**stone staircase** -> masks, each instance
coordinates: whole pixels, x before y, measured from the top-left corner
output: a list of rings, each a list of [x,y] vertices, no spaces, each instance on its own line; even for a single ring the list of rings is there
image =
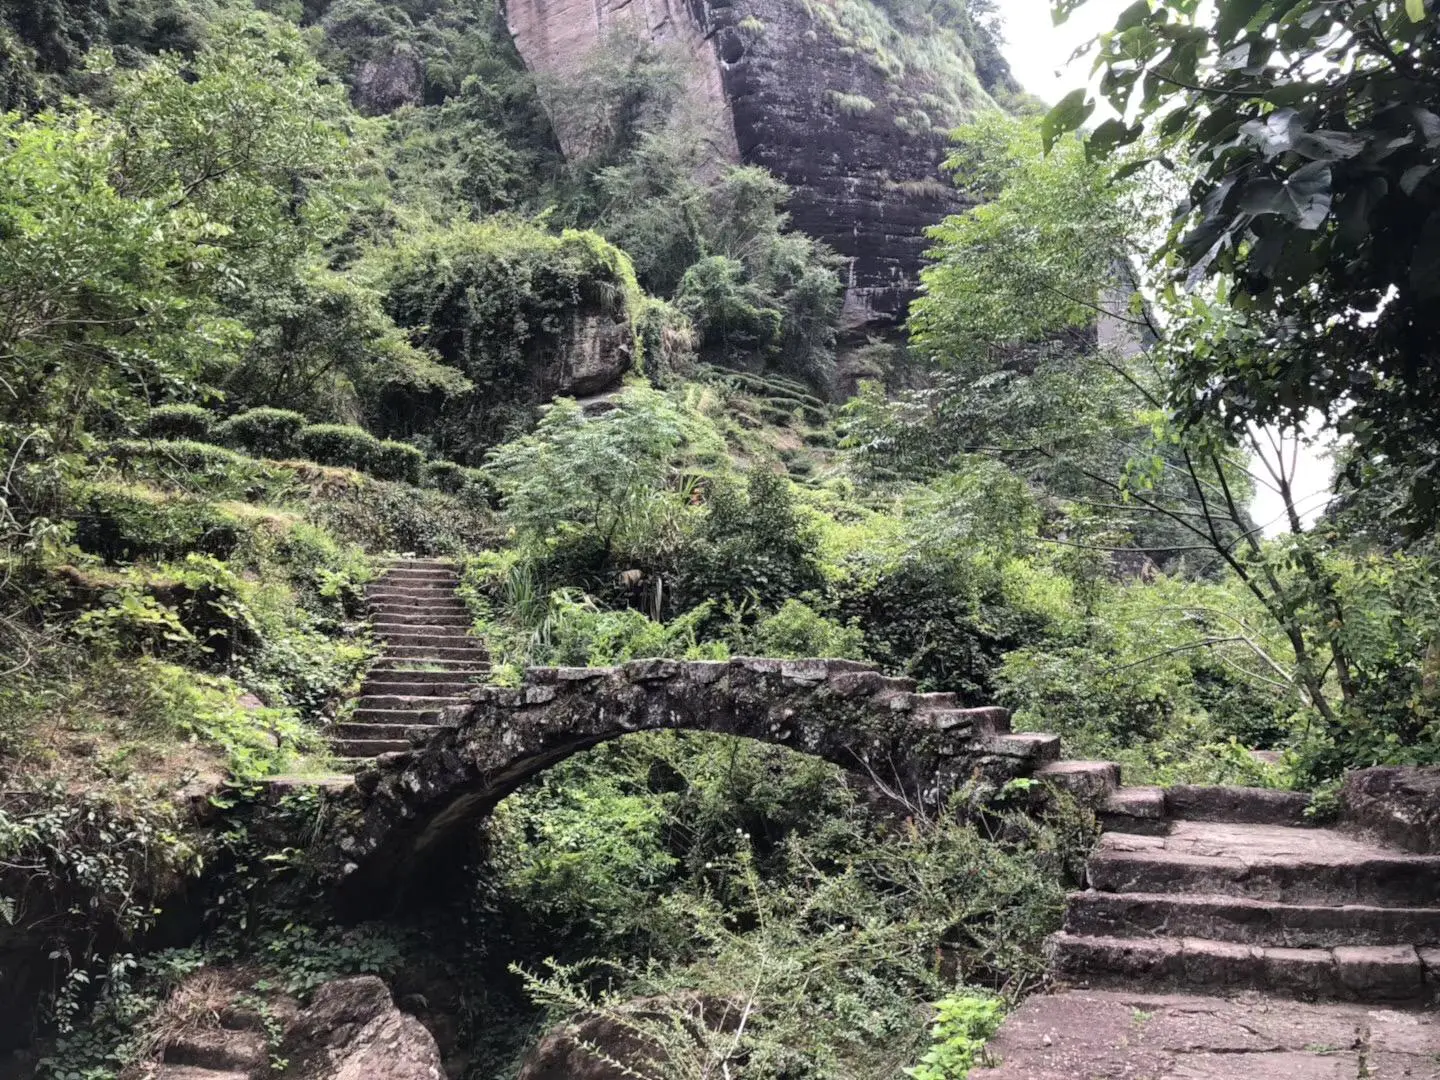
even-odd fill
[[[394,560],[366,592],[374,629],[384,648],[364,680],[355,712],[328,730],[336,756],[353,766],[388,752],[410,750],[413,738],[422,738],[443,728],[446,708],[466,703],[470,689],[489,674],[488,659],[482,644],[467,633],[472,618],[456,590],[460,579],[453,563],[438,559],[405,558]]]
[[[1063,929],[1051,940],[1052,970],[1061,982],[1079,986],[1214,993],[1260,991],[1310,999],[1422,1003],[1440,997],[1440,856],[1414,854],[1373,841],[1352,831],[1314,827],[1305,816],[1307,797],[1295,793],[1227,787],[1123,788],[1116,765],[1096,762],[1055,762],[1036,772],[1100,806],[1104,833],[1087,866],[1088,890],[1070,895]]]

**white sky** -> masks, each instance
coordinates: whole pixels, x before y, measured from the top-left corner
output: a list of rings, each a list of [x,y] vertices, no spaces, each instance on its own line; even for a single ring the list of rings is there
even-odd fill
[[[1090,60],[1070,61],[1075,51],[1103,31],[1110,28],[1132,0],[1090,0],[1063,25],[1055,26],[1051,17],[1049,0],[1001,0],[1006,40],[1004,51],[1016,76],[1024,88],[1049,103],[1055,103],[1068,92],[1089,82]],[[1296,501],[1306,520],[1311,520],[1325,505],[1331,467],[1321,448],[1302,448],[1295,481]],[[1261,483],[1251,509],[1257,523],[1268,526],[1267,533],[1274,535],[1285,530],[1283,501]],[[1257,476],[1266,477],[1265,469],[1256,467]]]

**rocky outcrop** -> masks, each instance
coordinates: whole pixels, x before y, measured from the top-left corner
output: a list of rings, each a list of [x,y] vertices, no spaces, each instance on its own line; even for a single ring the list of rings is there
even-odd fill
[[[581,1015],[547,1033],[524,1058],[516,1080],[625,1080],[677,1071],[664,1066],[676,1064],[664,1045],[679,1031],[687,1031],[686,1042],[698,1048],[704,1044],[707,1032],[734,1032],[744,1011],[733,1005],[692,993],[636,1000],[601,1012]]]
[[[726,161],[740,160],[720,70],[702,20],[694,19],[688,0],[509,0],[505,9],[513,39],[530,68],[554,83],[577,71],[610,33],[625,33],[668,47],[691,61],[685,65],[687,98],[698,107],[694,114],[702,119],[699,137],[705,140],[715,158]],[[562,102],[549,102],[557,137],[567,157],[583,158],[593,151],[594,128],[586,121],[593,108],[606,109],[610,103]]]
[[[574,72],[611,33],[629,32],[681,48],[693,58],[689,95],[708,119],[704,132],[718,158],[764,166],[795,190],[789,209],[794,227],[829,244],[848,261],[844,320],[851,327],[900,319],[914,291],[926,243],[923,230],[970,203],[942,171],[949,128],[973,111],[994,106],[976,79],[966,48],[955,31],[941,27],[928,35],[926,54],[911,50],[919,32],[895,25],[883,8],[853,4],[850,15],[826,4],[791,0],[509,0],[507,14],[520,54],[535,72],[557,79]],[[583,153],[588,144],[582,124],[556,123],[568,153]]]
[[[634,363],[634,337],[628,322],[602,313],[578,312],[572,315],[560,347],[552,361],[539,371],[540,391],[544,397],[586,397],[615,388]]]
[[[445,1080],[439,1049],[429,1031],[415,1018],[397,1009],[385,984],[373,975],[339,980],[321,986],[309,1007],[301,1013],[287,1034],[282,1053],[292,1062],[284,1076],[294,1080]]]
[[[1345,816],[1351,824],[1405,850],[1418,853],[1440,855],[1440,768],[1412,768],[1380,767],[1356,771],[1346,777],[1341,795]]]
[[[356,109],[371,116],[387,114],[406,105],[417,105],[423,103],[425,76],[423,61],[412,52],[398,50],[390,55],[364,60],[353,74],[351,92]]]
[[[183,983],[165,1006],[163,1041],[157,1046],[155,1058],[127,1069],[123,1080],[260,1080],[267,1077],[291,1080],[447,1080],[436,1042],[423,1024],[397,1008],[385,983],[372,975],[335,980],[318,988],[310,1005],[302,1010],[292,998],[274,995],[262,1000],[249,989],[254,973],[206,969]],[[281,1072],[272,1071],[272,1059],[285,1062]]]

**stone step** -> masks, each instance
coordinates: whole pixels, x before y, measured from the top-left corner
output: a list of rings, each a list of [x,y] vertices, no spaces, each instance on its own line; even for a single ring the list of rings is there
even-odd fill
[[[443,681],[439,680],[415,681],[397,680],[381,677],[393,674],[413,674],[381,672],[365,680],[361,689],[361,696],[399,696],[416,695],[452,698],[457,701],[468,701],[470,692],[476,688],[476,684],[456,681],[452,675]],[[443,675],[448,673],[432,673]]]
[[[1402,908],[1361,905],[1296,905],[1218,895],[1161,895],[1142,893],[1081,892],[1069,896],[1063,929],[1074,935],[1101,937],[1191,937],[1282,948],[1329,948],[1348,945],[1440,947],[1440,907]]]
[[[1333,830],[1263,825],[1176,821],[1166,836],[1105,833],[1088,865],[1089,884],[1098,891],[1114,893],[1219,894],[1295,904],[1362,904],[1389,907],[1424,907],[1440,896],[1440,856],[1411,855],[1375,846]]]
[[[406,632],[383,633],[379,635],[387,646],[433,646],[447,648],[481,644],[479,640],[469,635],[462,628],[438,628],[433,632],[410,632],[416,628],[408,628]]]
[[[229,1070],[263,1075],[269,1065],[269,1049],[264,1035],[255,1031],[240,1031],[216,1028],[186,1031],[171,1037],[165,1046],[162,1056],[165,1065],[188,1066],[223,1072]]]
[[[1095,805],[1105,799],[1120,786],[1121,774],[1120,766],[1114,762],[1063,760],[1044,765],[1036,771],[1035,778],[1054,785],[1068,792],[1083,802]]]
[[[360,759],[373,758],[385,753],[407,751],[412,748],[409,739],[346,739],[333,741],[333,752],[341,759],[356,758]]]
[[[1074,935],[1062,931],[1052,936],[1049,945],[1053,973],[1062,980],[1096,986],[1113,986],[1140,991],[1157,988],[1218,991],[1248,990],[1346,1000],[1419,1002],[1435,991],[1440,970],[1426,968],[1419,952],[1412,946],[1345,946],[1332,949],[1271,948],[1197,938],[1125,938]]]
[[[406,722],[364,722],[358,721],[331,725],[326,732],[333,740],[408,740],[415,736],[427,736],[448,730],[444,725]]]
[[[262,1075],[248,1070],[217,1070],[191,1066],[163,1064],[155,1067],[156,1071],[150,1074],[154,1080],[257,1080],[257,1076]]]
[[[982,753],[1019,759],[1036,766],[1060,760],[1061,736],[1045,733],[1014,733],[998,735],[981,739],[978,745]]]
[[[443,580],[456,584],[460,581],[458,572],[452,567],[421,566],[411,565],[397,565],[386,568],[379,576],[379,580]]]
[[[447,600],[457,600],[453,585],[448,583],[409,582],[396,584],[382,583],[366,585],[366,599],[371,602],[413,599],[422,601]]]
[[[391,684],[399,683],[424,686],[429,685],[448,685],[456,688],[453,692],[467,693],[478,685],[472,681],[472,675],[466,672],[447,669],[435,670],[414,670],[372,669],[365,679],[366,685],[371,682]],[[453,691],[447,689],[442,693],[449,693]]]
[[[418,556],[390,556],[380,556],[376,561],[378,565],[393,567],[407,567],[444,568],[455,569],[458,565],[457,560],[446,557]]]
[[[1110,794],[1100,808],[1099,819],[1104,831],[1160,835],[1170,831],[1171,823],[1167,815],[1164,789],[1157,787],[1122,787]]]
[[[416,712],[428,711],[437,714],[444,709],[452,705],[465,704],[468,699],[444,696],[388,695],[368,695],[357,700],[357,711],[392,711],[396,710]]]
[[[469,613],[464,601],[452,593],[442,593],[432,596],[403,595],[384,597],[368,597],[369,610],[376,616],[409,615],[420,613],[427,613],[451,615]]]
[[[387,645],[383,650],[382,659],[423,662],[445,660],[467,660],[472,662],[483,661],[486,655],[483,646],[477,641],[472,645],[465,647],[442,647],[395,645]]]
[[[407,628],[431,629],[457,627],[467,629],[473,620],[468,615],[457,612],[453,613],[439,613],[428,609],[408,609],[403,612],[388,612],[377,616],[372,623],[372,627],[377,633],[396,632],[407,632]]]
[[[352,712],[347,721],[359,724],[438,724],[444,716],[444,710],[439,708],[423,709],[381,709],[361,708]]]
[[[470,656],[463,659],[439,659],[424,661],[394,657],[389,658],[382,656],[371,667],[371,673],[383,673],[387,680],[394,674],[438,674],[442,673],[466,677],[487,677],[492,667],[483,656],[477,659]]]
[[[1010,710],[996,707],[966,708],[943,707],[934,709],[925,709],[936,729],[945,732],[963,733],[968,730],[978,737],[1010,734]],[[932,695],[920,695],[923,699]]]
[[[1315,823],[1305,814],[1311,800],[1303,793],[1271,789],[1208,785],[1178,785],[1165,789],[1166,815],[1173,819],[1205,822],[1303,827],[1310,827]]]

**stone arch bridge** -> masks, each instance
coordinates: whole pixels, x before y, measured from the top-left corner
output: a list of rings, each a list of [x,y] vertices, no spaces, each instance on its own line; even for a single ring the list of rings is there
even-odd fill
[[[1000,784],[1058,758],[1059,738],[1052,735],[1010,733],[1008,711],[997,708],[961,708],[953,694],[916,694],[913,680],[887,677],[869,665],[837,660],[737,659],[717,662],[635,661],[615,668],[532,668],[521,688],[478,687],[468,703],[450,708],[446,729],[408,751],[384,754],[358,776],[329,839],[345,868],[345,894],[367,907],[392,903],[401,891],[413,890],[496,803],[532,777],[576,753],[629,733],[654,730],[691,730],[751,738],[819,757],[858,774],[911,805],[936,806],[959,786],[978,775]]]

